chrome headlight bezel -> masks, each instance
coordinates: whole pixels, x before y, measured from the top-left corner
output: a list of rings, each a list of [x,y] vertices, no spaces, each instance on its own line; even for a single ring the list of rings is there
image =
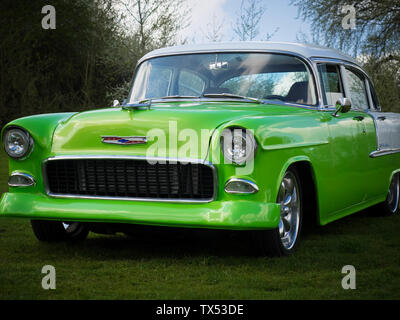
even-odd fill
[[[8,156],[12,158],[12,159],[21,160],[25,159],[30,154],[33,149],[34,142],[32,137],[27,131],[22,128],[18,127],[8,127],[4,133],[3,138],[3,143],[4,149]],[[15,148],[10,147],[14,144]]]
[[[254,160],[257,148],[257,143],[252,132],[250,130],[240,127],[228,127],[223,130],[221,134],[221,143],[222,153],[225,159],[229,163],[233,163],[237,165],[242,165],[250,160]]]

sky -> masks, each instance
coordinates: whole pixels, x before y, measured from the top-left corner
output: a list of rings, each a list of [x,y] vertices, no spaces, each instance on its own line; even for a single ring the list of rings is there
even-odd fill
[[[228,41],[237,40],[233,31],[233,27],[240,10],[241,0],[188,0],[189,6],[192,7],[192,16],[190,26],[181,32],[180,36],[182,39],[186,38],[190,42],[197,42],[195,43],[208,42],[205,36],[210,28],[214,16],[217,25],[223,23],[223,27],[221,31],[222,36],[222,41]],[[296,37],[298,33],[303,33],[310,39],[310,25],[302,21],[298,16],[297,7],[290,5],[290,0],[260,0],[260,4],[265,8],[265,12],[259,24],[259,34],[255,40],[264,40],[267,33],[272,33],[279,28],[270,41],[279,41],[298,42]]]

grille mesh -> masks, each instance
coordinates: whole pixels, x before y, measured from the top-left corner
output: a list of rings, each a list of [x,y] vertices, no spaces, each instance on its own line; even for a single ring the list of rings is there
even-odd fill
[[[169,199],[184,199],[209,200],[213,198],[214,191],[213,172],[211,167],[202,164],[192,163],[185,164],[168,162],[151,164],[147,160],[103,159],[64,159],[47,161],[46,168],[48,187],[50,193],[60,195],[74,195],[87,196],[110,197]]]

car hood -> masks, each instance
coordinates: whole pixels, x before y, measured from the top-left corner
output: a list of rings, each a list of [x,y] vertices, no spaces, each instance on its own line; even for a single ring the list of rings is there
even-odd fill
[[[166,103],[152,104],[151,109],[125,110],[121,108],[109,108],[79,113],[59,124],[54,133],[52,148],[52,153],[56,155],[66,154],[71,155],[120,155],[170,157],[205,159],[207,155],[210,138],[215,129],[225,123],[238,118],[258,115],[264,113],[270,106],[251,103],[191,102],[182,102],[178,103]],[[147,137],[148,141],[144,144],[107,144],[101,141],[103,136],[114,137]]]

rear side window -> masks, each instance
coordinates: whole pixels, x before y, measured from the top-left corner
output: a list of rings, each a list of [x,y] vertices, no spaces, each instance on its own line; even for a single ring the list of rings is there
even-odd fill
[[[352,108],[357,109],[361,109],[365,110],[369,108],[368,98],[366,88],[365,81],[365,77],[360,73],[354,70],[354,71],[350,69],[346,68],[346,73],[349,90],[349,94],[351,99]]]
[[[338,100],[344,96],[343,86],[341,81],[339,67],[338,65],[330,64],[319,64],[318,67],[319,75],[322,88],[324,103],[327,106],[334,106]]]

